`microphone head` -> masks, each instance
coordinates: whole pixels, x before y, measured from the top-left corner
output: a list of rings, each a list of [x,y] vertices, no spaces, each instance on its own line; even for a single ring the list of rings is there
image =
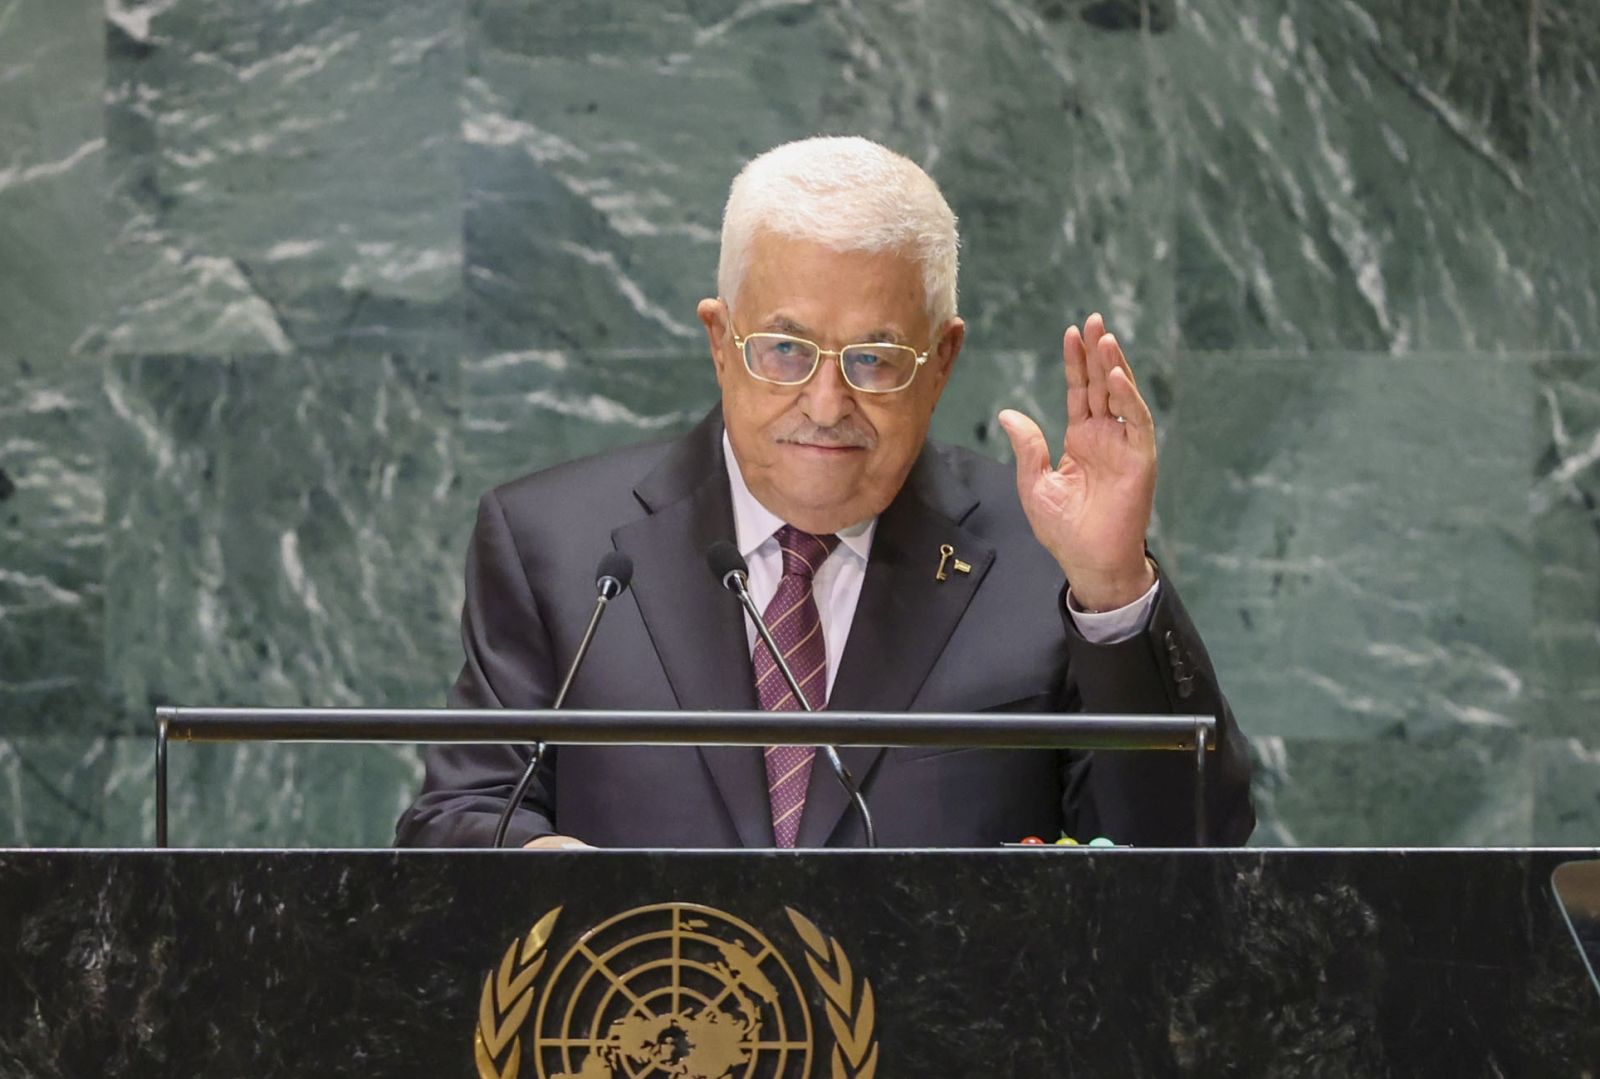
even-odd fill
[[[711,545],[706,552],[707,563],[713,574],[723,586],[731,591],[739,591],[735,586],[736,581],[742,581],[748,577],[748,567],[746,561],[733,543],[727,540],[719,540]]]
[[[598,563],[596,584],[601,594],[609,599],[614,598],[626,590],[631,582],[633,567],[632,559],[623,552],[613,550],[605,553]]]

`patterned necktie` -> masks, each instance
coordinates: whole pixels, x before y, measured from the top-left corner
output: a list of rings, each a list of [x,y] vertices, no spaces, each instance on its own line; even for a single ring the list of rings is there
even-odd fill
[[[782,553],[783,571],[775,594],[763,615],[779,648],[813,709],[824,708],[827,682],[827,660],[819,612],[812,591],[813,574],[839,541],[835,535],[818,537],[785,524],[776,534]],[[815,749],[808,746],[774,746],[765,748],[765,763],[776,847],[794,847]],[[753,661],[758,697],[763,710],[782,711],[803,710],[785,681],[765,643],[758,636]]]

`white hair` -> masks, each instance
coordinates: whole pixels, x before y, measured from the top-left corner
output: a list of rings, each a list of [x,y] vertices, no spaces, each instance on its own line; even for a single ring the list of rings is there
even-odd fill
[[[956,218],[932,178],[910,159],[861,137],[816,137],[780,145],[751,160],[733,180],[723,216],[717,283],[720,296],[732,304],[748,269],[754,236],[763,230],[787,237],[812,241],[838,251],[897,252],[912,258],[922,268],[927,314],[936,328],[956,313],[959,239]]]

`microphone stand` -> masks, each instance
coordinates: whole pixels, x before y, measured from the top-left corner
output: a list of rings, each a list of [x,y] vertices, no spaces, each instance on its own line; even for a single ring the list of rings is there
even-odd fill
[[[598,582],[599,592],[591,618],[576,651],[574,658],[551,706],[552,711],[560,709],[590,646],[608,602],[623,591],[627,584],[610,575],[604,575]],[[496,849],[504,847],[506,837],[515,808],[521,804],[542,760],[546,746],[543,740],[533,742],[530,760],[499,817],[492,845]]]
[[[748,591],[746,573],[735,568],[724,576],[724,585],[734,591],[776,663],[777,667],[794,696],[806,713],[815,711],[805,695]],[[815,747],[822,751],[831,768],[853,803],[864,830],[867,848],[875,849],[877,844],[874,826],[866,803],[853,778],[832,744]]]

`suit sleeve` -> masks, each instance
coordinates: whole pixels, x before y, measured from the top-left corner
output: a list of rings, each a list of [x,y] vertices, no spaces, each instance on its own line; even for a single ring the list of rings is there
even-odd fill
[[[462,628],[465,663],[447,698],[453,708],[543,708],[553,699],[555,679],[550,641],[502,505],[492,491],[482,498],[468,554]],[[432,746],[425,754],[425,776],[421,793],[398,821],[395,840],[398,846],[449,847],[486,847],[491,845],[498,817],[531,757],[531,746],[447,745]],[[556,749],[547,751],[529,791],[509,822],[507,844],[520,846],[535,837],[555,833]]]
[[[1210,658],[1174,587],[1163,573],[1148,628],[1132,638],[1115,644],[1092,644],[1082,637],[1062,603],[1070,659],[1061,710],[1111,714],[1193,714],[1217,716],[1217,744],[1206,763],[1208,840],[1215,845],[1243,845],[1254,828],[1255,818],[1250,796],[1250,762],[1247,745],[1219,688]],[[1104,835],[1133,846],[1190,846],[1194,844],[1194,760],[1190,753],[1099,751],[1076,757],[1068,766],[1062,812],[1070,834],[1082,837]]]

